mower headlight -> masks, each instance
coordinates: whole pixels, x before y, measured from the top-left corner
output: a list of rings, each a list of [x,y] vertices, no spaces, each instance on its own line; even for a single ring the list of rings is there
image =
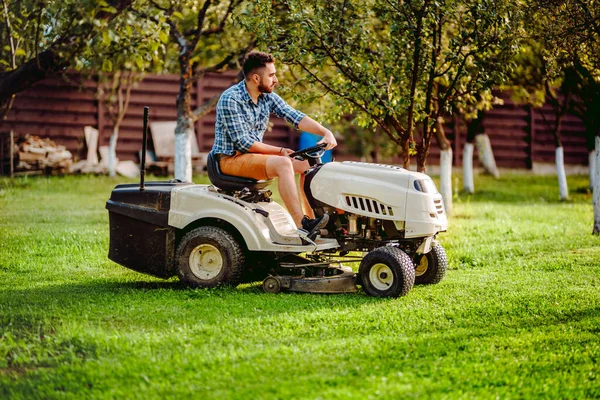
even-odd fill
[[[414,186],[416,190],[425,193],[437,193],[437,189],[434,184],[432,180],[428,179],[418,179],[414,181]]]

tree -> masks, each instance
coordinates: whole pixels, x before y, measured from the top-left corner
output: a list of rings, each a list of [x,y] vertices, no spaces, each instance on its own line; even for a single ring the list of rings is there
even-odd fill
[[[464,107],[456,111],[457,114],[462,115],[466,122],[467,128],[467,132],[465,144],[463,148],[463,190],[467,193],[474,193],[473,164],[473,156],[476,143],[477,144],[479,160],[485,171],[497,178],[499,177],[499,172],[497,168],[489,137],[483,129],[483,120],[485,112],[491,109],[493,104],[499,100],[492,95],[491,90],[487,90],[477,94],[476,99],[480,100],[467,108]]]
[[[210,72],[218,72],[239,66],[240,59],[254,46],[251,35],[234,26],[232,16],[241,6],[243,0],[223,0],[219,1],[207,0],[201,2],[191,1],[152,0],[153,7],[162,12],[169,26],[171,43],[177,50],[178,69],[180,74],[179,91],[176,102],[177,108],[177,123],[175,131],[175,178],[190,182],[192,177],[191,160],[191,144],[190,139],[193,134],[193,122],[203,112],[207,112],[217,99],[212,99],[209,105],[196,113],[191,109],[192,84],[203,75]]]
[[[36,83],[72,65],[73,61],[86,47],[91,39],[104,29],[110,21],[119,15],[132,4],[133,0],[123,0],[81,1],[67,0],[61,1],[51,0],[44,2],[30,0],[10,2],[2,0],[2,12],[5,29],[0,29],[0,43],[9,45],[0,47],[0,122],[4,120],[10,109],[15,95]]]
[[[553,119],[549,121],[544,111],[540,110],[541,115],[547,128],[553,132],[555,151],[555,162],[559,187],[560,200],[568,200],[568,186],[564,163],[564,149],[562,143],[562,134],[561,129],[562,121],[569,108],[572,91],[573,69],[568,60],[554,52],[553,45],[546,37],[539,36],[539,19],[528,24],[531,37],[524,42],[516,58],[517,67],[512,71],[510,81],[506,86],[509,90],[512,89],[513,97],[517,103],[523,103],[533,107],[540,107],[545,104],[550,104],[553,109]]]
[[[578,77],[585,77],[584,82],[589,85],[587,90],[580,92],[588,97],[591,107],[587,110],[586,114],[594,111],[600,102],[596,96],[600,95],[600,2],[593,0],[544,0],[530,3],[530,15],[542,24],[549,49],[567,59],[575,69]],[[584,120],[589,128],[588,135],[593,135],[595,147],[594,163],[593,192],[594,218],[592,234],[600,234],[600,127],[593,122],[597,117],[586,117]]]
[[[132,88],[143,78],[145,71],[160,72],[163,68],[166,51],[165,45],[168,41],[168,26],[160,14],[155,15],[151,18],[146,14],[142,15],[137,9],[133,8],[119,16],[101,34],[94,38],[87,50],[81,53],[76,62],[76,66],[80,69],[85,69],[92,74],[96,74],[99,84],[96,96],[104,105],[112,125],[113,130],[109,144],[108,171],[110,176],[114,176],[117,161],[116,150],[119,134],[120,126],[127,112]]]
[[[473,94],[500,82],[513,47],[513,17],[508,3],[495,1],[444,1],[416,0],[399,3],[385,0],[351,1],[338,2],[287,0],[275,3],[265,0],[256,3],[256,20],[249,22],[251,29],[260,35],[261,40],[278,58],[302,71],[306,81],[313,85],[313,93],[305,93],[306,98],[314,97],[314,91],[323,91],[337,98],[329,113],[339,118],[344,113],[355,112],[364,127],[379,126],[385,135],[400,148],[405,168],[410,167],[410,156],[416,154],[418,170],[425,171],[431,138],[435,137],[442,151],[443,171],[451,168],[451,147],[442,130],[442,115],[451,111],[454,105],[462,101],[469,101]],[[451,211],[451,195],[450,174],[443,172],[441,186],[447,211]],[[416,140],[419,125],[421,129],[420,139]]]

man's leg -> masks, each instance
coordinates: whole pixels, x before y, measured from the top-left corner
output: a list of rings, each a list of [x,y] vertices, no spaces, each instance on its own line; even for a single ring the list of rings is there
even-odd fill
[[[299,192],[300,194],[300,201],[305,214],[310,218],[314,220],[315,216],[313,210],[309,203],[304,190],[305,177],[304,172],[309,169],[308,161],[293,160],[294,172],[300,174],[300,178],[299,182],[300,188]]]
[[[286,207],[290,213],[297,227],[302,227],[302,219],[304,215],[299,201],[294,172],[294,166],[291,159],[289,157],[281,156],[272,156],[267,159],[266,166],[266,172],[269,177],[278,177],[278,188],[283,201]]]

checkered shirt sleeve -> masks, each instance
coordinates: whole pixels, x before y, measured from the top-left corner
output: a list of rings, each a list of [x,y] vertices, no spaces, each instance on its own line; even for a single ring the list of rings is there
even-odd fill
[[[276,114],[279,117],[284,119],[293,125],[295,129],[299,129],[298,124],[299,126],[300,121],[304,118],[305,114],[301,112],[296,110],[290,106],[279,96],[275,93],[270,93],[269,97],[272,103],[271,108],[272,112]]]

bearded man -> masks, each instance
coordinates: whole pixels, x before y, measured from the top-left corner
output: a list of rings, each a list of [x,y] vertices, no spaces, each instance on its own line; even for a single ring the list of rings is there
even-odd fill
[[[300,186],[303,187],[303,172],[309,169],[308,161],[295,160],[288,156],[295,151],[287,148],[270,145],[262,142],[271,112],[289,122],[297,129],[323,136],[322,140],[317,142],[326,144],[325,150],[333,149],[337,144],[332,132],[301,112],[294,109],[273,91],[279,81],[276,76],[275,61],[272,55],[262,52],[250,52],[243,63],[244,80],[226,90],[220,97],[216,110],[215,140],[212,150],[213,155],[217,158],[222,173],[230,175],[263,180],[277,177],[279,192],[286,207],[298,228],[312,234],[327,224],[328,220],[327,213],[316,219],[302,190],[302,199],[307,215],[303,212],[295,180],[295,173],[301,174]]]

